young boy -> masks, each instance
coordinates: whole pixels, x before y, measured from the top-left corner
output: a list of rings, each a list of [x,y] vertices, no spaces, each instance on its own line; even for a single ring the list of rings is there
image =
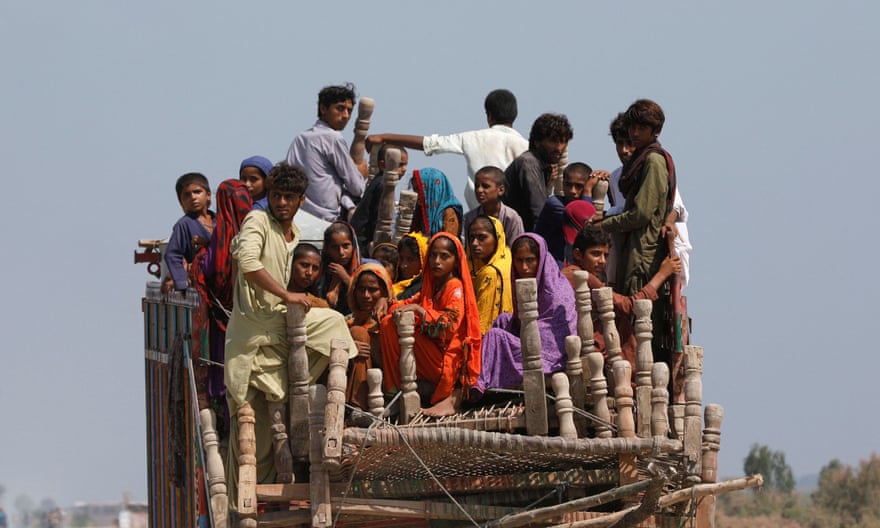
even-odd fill
[[[624,295],[632,295],[641,290],[651,276],[656,273],[668,252],[668,245],[662,234],[667,214],[672,211],[676,187],[674,165],[670,156],[660,145],[657,139],[662,130],[665,118],[662,108],[655,102],[645,99],[640,99],[633,103],[625,113],[625,120],[630,140],[635,150],[623,168],[619,184],[621,193],[625,196],[624,210],[620,214],[603,218],[599,224],[604,231],[625,234],[624,241],[620,248],[614,290]]]
[[[384,266],[393,282],[397,281],[397,270],[399,255],[399,253],[396,245],[391,243],[385,242],[374,247],[371,253],[371,258],[379,262]]]
[[[479,205],[465,214],[463,229],[465,233],[473,220],[479,215],[485,215],[494,217],[500,220],[504,229],[508,248],[514,239],[524,232],[522,220],[519,214],[513,209],[502,202],[502,197],[505,192],[505,176],[503,171],[497,167],[491,166],[485,166],[477,171],[474,178],[476,198]]]
[[[575,235],[585,220],[593,216],[595,209],[592,205],[592,190],[598,180],[590,166],[581,162],[576,162],[568,165],[563,174],[563,196],[559,197],[555,195],[549,197],[536,222],[534,231],[545,239],[549,250],[561,268],[566,257],[565,253],[566,243],[571,244]],[[578,207],[570,209],[571,213],[567,216],[566,211],[567,206],[576,201],[586,202]],[[574,225],[567,221],[574,213],[579,222]],[[569,230],[571,235],[565,236]],[[562,228],[569,226],[567,231]]]
[[[356,233],[358,242],[362,257],[368,258],[371,252],[370,246],[372,242],[378,219],[379,209],[384,185],[385,153],[387,148],[398,148],[401,154],[398,170],[401,181],[406,173],[408,162],[408,154],[405,148],[383,144],[378,151],[378,166],[380,170],[367,185],[360,201],[355,209],[350,222]]]
[[[271,161],[262,156],[252,156],[242,161],[240,167],[239,178],[246,186],[253,202],[253,209],[265,209],[267,206],[267,197],[266,178],[273,165]]]
[[[616,323],[619,331],[622,355],[632,366],[635,373],[636,341],[632,324],[634,300],[647,299],[654,301],[658,300],[658,290],[672,273],[680,271],[682,263],[678,257],[666,257],[655,274],[640,291],[630,296],[613,293],[613,300]],[[573,262],[561,270],[575,289],[574,271],[583,270],[590,272],[589,285],[591,289],[606,287],[599,277],[603,274],[610,248],[610,236],[597,227],[587,224],[575,237],[572,249]],[[597,350],[607,357],[603,336],[598,325],[595,338]],[[599,314],[593,312],[594,318]]]
[[[202,245],[207,246],[213,230],[214,214],[209,208],[211,204],[211,193],[208,180],[202,173],[191,172],[179,177],[175,186],[177,197],[185,214],[175,224],[164,256],[168,271],[161,288],[164,294],[172,290],[185,291],[188,287],[188,265],[192,263],[195,254]]]

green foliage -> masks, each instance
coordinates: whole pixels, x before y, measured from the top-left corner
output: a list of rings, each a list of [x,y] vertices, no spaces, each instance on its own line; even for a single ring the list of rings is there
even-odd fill
[[[747,475],[762,474],[764,478],[764,487],[786,493],[791,493],[796,485],[791,467],[786,462],[784,453],[780,451],[773,451],[766,445],[754,444],[744,461],[744,471]]]
[[[837,517],[841,527],[875,526],[880,525],[880,478],[880,457],[873,453],[868,460],[860,462],[860,466],[857,470],[835,459],[821,469],[819,480],[819,487],[812,495],[813,502],[821,508],[828,511]]]

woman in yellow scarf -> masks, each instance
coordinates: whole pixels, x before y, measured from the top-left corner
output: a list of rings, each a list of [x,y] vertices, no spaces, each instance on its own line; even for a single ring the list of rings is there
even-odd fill
[[[468,263],[472,274],[480,320],[481,333],[485,334],[492,325],[493,321],[502,313],[513,313],[510,273],[512,258],[501,222],[496,218],[483,215],[479,215],[468,225],[466,234]]]

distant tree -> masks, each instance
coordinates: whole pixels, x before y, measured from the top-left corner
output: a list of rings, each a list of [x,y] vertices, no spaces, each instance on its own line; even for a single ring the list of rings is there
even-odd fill
[[[793,491],[795,484],[792,469],[786,462],[784,453],[780,451],[773,451],[766,445],[753,444],[750,451],[744,461],[744,471],[747,475],[762,474],[766,488],[788,493]]]
[[[819,478],[818,489],[810,496],[815,504],[832,515],[838,520],[840,527],[872,526],[880,525],[880,457],[873,453],[868,461],[860,461],[860,468],[856,470],[836,459],[822,468]]]

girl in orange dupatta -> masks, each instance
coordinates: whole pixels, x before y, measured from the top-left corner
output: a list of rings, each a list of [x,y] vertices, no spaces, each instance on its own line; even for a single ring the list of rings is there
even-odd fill
[[[403,301],[381,320],[380,334],[385,391],[392,392],[400,388],[400,349],[394,317],[404,311],[415,311],[414,353],[417,379],[428,381],[435,387],[430,399],[431,407],[421,411],[427,416],[448,416],[457,412],[463,399],[462,387],[468,393],[479,376],[481,361],[481,345],[480,322],[474,291],[463,248],[456,235],[441,232],[431,238],[426,259],[423,264],[424,273],[421,291],[410,299]]]
[[[391,304],[392,286],[390,275],[383,264],[366,259],[352,274],[351,287],[348,291],[348,304],[352,312],[346,319],[353,340],[358,349],[358,356],[349,361],[348,385],[346,391],[346,401],[365,410],[369,408],[367,400],[369,392],[366,379],[367,370],[375,366],[380,367],[381,363],[379,336],[380,320]]]

